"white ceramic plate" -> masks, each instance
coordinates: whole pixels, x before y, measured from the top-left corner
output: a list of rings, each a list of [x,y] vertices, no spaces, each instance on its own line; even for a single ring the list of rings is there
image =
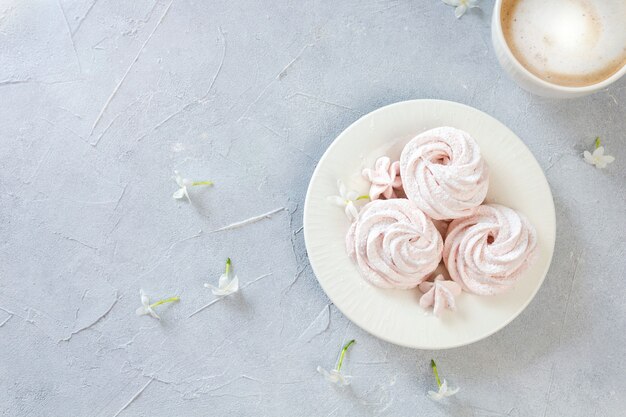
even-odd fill
[[[340,134],[323,155],[311,179],[306,198],[304,213],[304,235],[311,266],[322,288],[338,309],[361,328],[386,341],[404,346],[423,349],[441,349],[462,346],[488,337],[508,324],[529,304],[543,282],[552,258],[555,241],[555,212],[551,191],[542,170],[529,150],[513,132],[494,118],[478,110],[458,103],[438,100],[413,100],[390,105],[363,116]],[[458,297],[456,313],[447,312],[439,319],[423,310],[418,303],[421,293],[417,290],[385,290],[377,288],[364,281],[346,253],[344,241],[349,222],[342,209],[327,202],[327,196],[337,195],[336,179],[342,179],[350,188],[367,195],[367,183],[359,176],[363,168],[372,166],[377,157],[386,155],[398,161],[403,145],[417,134],[437,126],[451,126],[467,131],[475,138],[490,169],[490,184],[486,201],[505,205],[524,213],[538,231],[538,258],[510,292],[492,297],[483,297],[465,293]]]

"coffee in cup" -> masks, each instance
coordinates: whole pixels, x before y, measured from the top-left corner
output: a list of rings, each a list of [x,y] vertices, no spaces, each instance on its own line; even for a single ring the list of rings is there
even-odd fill
[[[583,87],[600,83],[620,71],[626,64],[626,0],[501,0],[500,23],[506,44],[517,61],[534,75],[549,83],[567,87]]]

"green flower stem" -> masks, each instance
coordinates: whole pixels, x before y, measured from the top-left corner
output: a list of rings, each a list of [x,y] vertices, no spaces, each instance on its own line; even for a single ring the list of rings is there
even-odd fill
[[[180,301],[179,300],[181,299],[177,296],[176,296],[161,300],[160,300],[150,305],[151,308],[167,303]]]
[[[228,275],[230,271],[231,265],[231,259],[229,258],[227,258],[225,270],[225,274]]]
[[[368,199],[369,201],[370,197],[369,195],[362,195],[356,198],[357,202],[359,200]]]
[[[438,374],[437,366],[434,360],[432,358],[431,361],[431,367],[435,376],[438,387],[441,387],[441,383],[440,378]]]
[[[355,340],[354,339],[346,343],[342,349],[336,370],[339,371],[340,371],[346,352],[350,346],[354,343],[355,343]]]
[[[595,142],[595,149],[597,149],[601,146],[601,142],[600,137],[596,137]]]
[[[209,186],[215,184],[211,181],[195,181],[190,185],[194,186],[205,185]]]

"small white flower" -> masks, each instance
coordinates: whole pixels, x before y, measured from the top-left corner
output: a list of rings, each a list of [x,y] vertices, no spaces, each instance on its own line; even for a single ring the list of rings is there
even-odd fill
[[[173,193],[172,197],[175,199],[181,199],[185,196],[190,201],[188,193],[187,187],[191,185],[192,181],[188,179],[181,177],[178,171],[174,170],[175,175],[174,179],[179,187],[179,189]]]
[[[320,366],[317,367],[317,372],[323,375],[324,379],[329,382],[336,384],[339,386],[346,386],[350,384],[352,377],[347,375],[344,375],[339,371],[335,369],[328,371]]]
[[[588,151],[584,151],[583,155],[586,162],[595,166],[600,169],[605,168],[608,164],[613,162],[615,159],[613,156],[604,154],[605,150],[601,143],[599,136],[595,141],[595,149],[592,154]]]
[[[217,296],[226,296],[236,292],[239,290],[239,280],[237,276],[232,276],[231,271],[231,261],[229,257],[226,262],[226,266],[225,271],[219,278],[218,283],[218,288],[208,283],[205,283],[204,286],[211,289],[212,293]]]
[[[150,304],[150,302],[149,298],[141,288],[140,290],[140,294],[142,306],[140,307],[136,310],[136,314],[140,316],[145,315],[150,314],[153,318],[160,319],[160,318],[153,309]]]
[[[140,295],[142,306],[136,310],[136,314],[140,316],[145,315],[149,315],[158,320],[160,320],[160,316],[154,311],[154,307],[163,304],[171,302],[179,301],[179,297],[171,297],[167,299],[158,301],[154,303],[150,304],[150,299],[141,288],[140,291]]]
[[[355,340],[351,340],[343,346],[336,368],[328,371],[320,366],[317,367],[317,372],[323,376],[325,380],[331,383],[335,384],[339,386],[346,386],[350,384],[352,377],[348,375],[343,374],[340,372],[346,352],[351,345],[356,342]]]
[[[449,389],[447,385],[447,381],[444,379],[442,383],[437,392],[428,390],[428,394],[430,398],[436,401],[440,401],[446,397],[454,396],[459,390],[459,388]]]
[[[475,8],[479,7],[479,0],[441,0],[446,4],[451,6],[455,6],[455,15],[457,19],[461,17],[467,10],[471,8]]]
[[[344,208],[345,213],[350,221],[354,221],[358,216],[359,209],[357,207],[357,201],[370,198],[367,196],[359,196],[357,192],[352,190],[348,190],[342,180],[338,180],[337,184],[339,195],[327,197],[327,200],[331,203]]]
[[[448,388],[447,382],[444,378],[443,383],[442,383],[438,374],[437,366],[434,360],[431,359],[431,367],[436,380],[438,386],[438,390],[437,392],[429,390],[428,394],[430,398],[436,401],[440,401],[445,398],[455,395],[459,390],[459,388]]]
[[[183,178],[177,170],[174,171],[175,176],[173,178],[179,187],[179,189],[174,192],[172,196],[174,199],[178,199],[187,198],[188,202],[192,202],[188,193],[188,187],[192,186],[205,185],[213,185],[213,182],[209,181],[194,181],[187,178]]]

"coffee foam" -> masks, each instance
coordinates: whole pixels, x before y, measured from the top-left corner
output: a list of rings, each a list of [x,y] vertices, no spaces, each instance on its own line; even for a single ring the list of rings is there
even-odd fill
[[[510,50],[518,61],[529,71],[548,82],[559,85],[576,87],[596,84],[610,77],[626,65],[626,0],[503,0],[501,11],[501,21],[503,33]]]

